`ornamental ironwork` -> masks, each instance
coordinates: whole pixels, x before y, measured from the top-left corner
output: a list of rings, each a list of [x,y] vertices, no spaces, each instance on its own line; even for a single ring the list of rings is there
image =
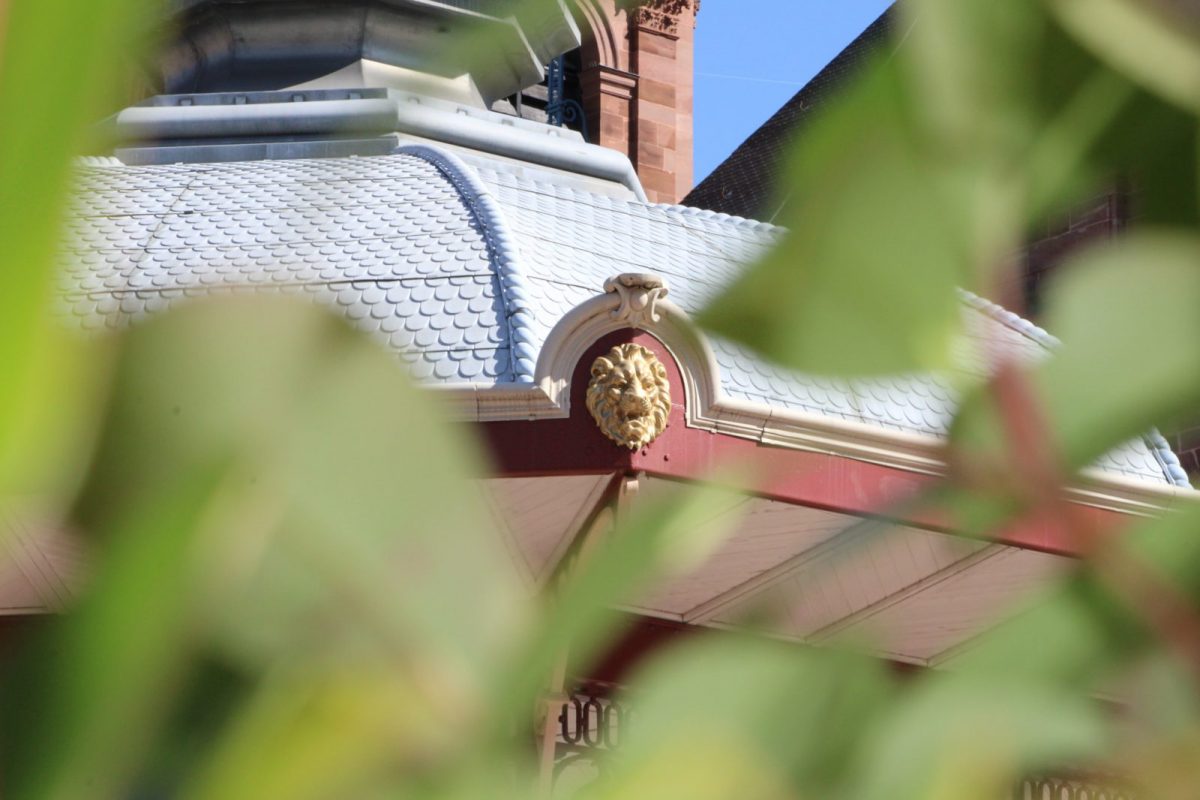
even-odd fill
[[[1035,777],[1023,780],[1016,788],[1012,795],[1013,800],[1137,800],[1137,796],[1132,792],[1119,786],[1114,782],[1109,783],[1083,778]]]
[[[612,750],[620,745],[622,728],[628,722],[629,710],[623,704],[594,689],[573,692],[561,707],[558,719],[558,742],[563,748]]]
[[[557,720],[554,772],[554,783],[556,790],[569,794],[570,790],[583,787],[600,776],[604,765],[621,743],[623,733],[630,720],[630,708],[612,697],[606,684],[590,684],[571,693],[561,706]]]
[[[588,133],[586,115],[582,106],[577,100],[566,98],[565,57],[561,55],[550,61],[546,68],[547,96],[546,112],[548,124],[557,126],[577,127],[585,140],[590,140]]]

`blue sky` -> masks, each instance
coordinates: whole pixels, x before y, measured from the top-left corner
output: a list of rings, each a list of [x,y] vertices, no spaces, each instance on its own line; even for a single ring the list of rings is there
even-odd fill
[[[695,80],[695,182],[699,182],[841,50],[891,4],[891,0],[702,0],[696,31]]]

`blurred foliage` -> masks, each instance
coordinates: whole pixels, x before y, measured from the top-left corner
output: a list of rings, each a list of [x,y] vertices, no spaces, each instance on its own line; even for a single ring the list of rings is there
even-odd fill
[[[485,461],[468,438],[374,346],[315,309],[282,301],[202,302],[110,340],[81,342],[53,322],[54,261],[73,154],[82,151],[153,8],[139,0],[97,0],[72,6],[17,0],[0,7],[0,259],[0,498],[8,510],[33,494],[42,512],[77,531],[91,550],[92,570],[78,605],[6,654],[0,684],[0,779],[9,798],[192,797],[196,798],[523,797],[538,793],[537,716],[557,673],[582,674],[621,634],[615,607],[711,551],[723,532],[708,523],[729,501],[718,492],[684,492],[645,503],[541,597],[531,597],[468,482]],[[1098,456],[1152,426],[1200,407],[1200,14],[1188,3],[1081,0],[907,0],[898,10],[903,45],[878,55],[795,143],[785,184],[787,238],[703,315],[703,324],[793,368],[847,377],[937,369],[965,394],[947,451],[955,470],[938,496],[976,533],[1027,509],[1059,504],[1063,484]],[[880,660],[733,635],[696,638],[661,651],[628,688],[638,721],[601,779],[579,790],[590,797],[1003,798],[1021,776],[1068,766],[1108,766],[1151,797],[1190,798],[1200,793],[1200,511],[1190,506],[1110,540],[1071,518],[1086,558],[1032,608],[979,641],[951,671],[897,675]],[[1141,233],[1078,254],[1050,289],[1046,322],[1065,344],[1035,367],[998,363],[992,380],[956,373],[954,349],[964,339],[958,286],[1000,298],[1017,279],[1013,257],[1025,235],[1118,176],[1137,185]],[[530,0],[513,12],[533,21],[557,0]]]

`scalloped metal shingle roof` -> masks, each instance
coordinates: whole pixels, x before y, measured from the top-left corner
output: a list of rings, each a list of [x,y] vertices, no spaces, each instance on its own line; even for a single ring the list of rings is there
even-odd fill
[[[85,328],[115,327],[199,295],[222,291],[276,291],[303,294],[334,308],[395,351],[419,380],[442,383],[503,383],[529,379],[546,334],[569,309],[598,293],[605,279],[619,272],[653,271],[667,277],[675,303],[696,312],[782,233],[774,226],[706,211],[619,199],[524,177],[500,160],[470,159],[472,166],[441,149],[410,146],[390,156],[135,167],[81,164],[63,248],[65,310]],[[848,383],[785,372],[726,341],[712,341],[727,396],[910,432],[944,434],[956,401],[948,385],[931,376],[912,376]],[[968,329],[989,346],[1011,347],[1029,358],[1041,357],[1049,336],[977,298],[967,298]],[[1098,465],[1107,471],[1153,481],[1187,481],[1166,444],[1152,437],[1120,448]]]
[[[65,303],[85,328],[113,327],[197,295],[224,290],[301,292],[340,310],[357,325],[384,340],[424,380],[510,381],[509,327],[483,228],[457,191],[431,162],[412,156],[377,158],[205,164],[145,167],[81,167],[64,246]]]

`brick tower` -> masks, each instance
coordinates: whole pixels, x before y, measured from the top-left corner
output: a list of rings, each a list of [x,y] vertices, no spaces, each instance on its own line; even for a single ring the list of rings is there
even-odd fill
[[[591,127],[591,141],[627,154],[635,166],[650,201],[676,203],[693,187],[693,93],[694,33],[699,0],[653,0],[629,11],[617,0],[576,0],[584,33],[579,80],[581,99]]]

